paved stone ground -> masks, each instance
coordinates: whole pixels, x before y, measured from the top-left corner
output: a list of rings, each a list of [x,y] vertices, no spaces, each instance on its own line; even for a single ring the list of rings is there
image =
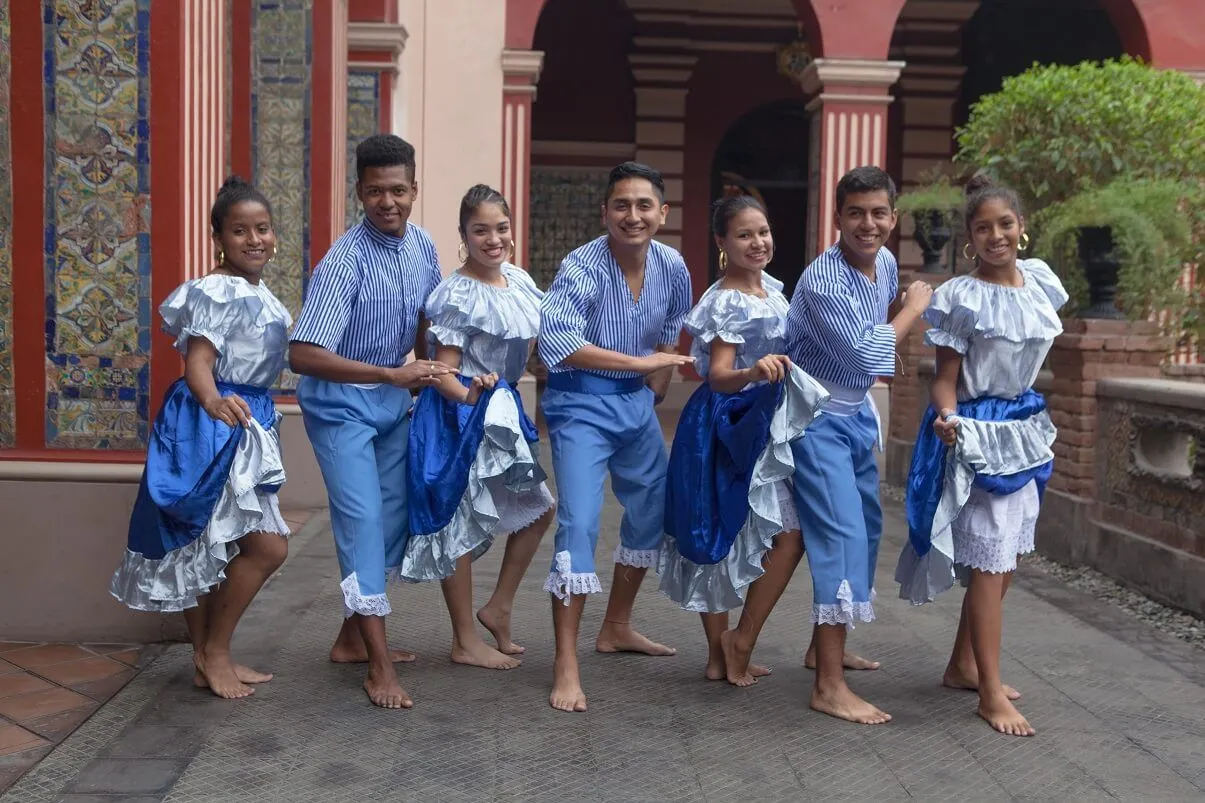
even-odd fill
[[[413,711],[374,710],[359,689],[361,670],[325,661],[342,610],[326,516],[316,516],[295,539],[289,564],[257,601],[240,631],[241,658],[278,672],[250,701],[227,703],[190,688],[188,650],[173,646],[8,792],[4,801],[347,801],[371,799],[450,801],[661,801],[847,799],[1002,800],[1199,800],[1205,797],[1205,662],[1200,651],[1156,633],[1110,607],[1032,570],[1022,570],[1007,603],[1005,678],[1025,692],[1023,707],[1040,734],[1029,740],[996,735],[973,714],[975,696],[938,687],[961,600],[956,590],[935,605],[916,609],[894,598],[890,572],[905,530],[898,506],[889,506],[877,622],[859,627],[851,640],[858,651],[884,661],[884,669],[852,677],[854,688],[896,716],[882,727],[852,726],[807,710],[810,673],[801,666],[811,597],[807,574],[802,569],[765,630],[757,657],[775,668],[773,676],[745,691],[700,679],[706,654],[698,621],[658,595],[651,577],[638,605],[638,623],[647,633],[680,647],[674,658],[596,655],[589,650],[604,609],[601,597],[588,605],[583,634],[584,678],[592,710],[583,716],[556,713],[546,703],[553,654],[547,596],[540,590],[552,550],[547,541],[521,592],[516,610],[516,636],[530,648],[524,666],[507,674],[451,665],[445,656],[450,632],[437,586],[405,587],[394,590],[393,642],[420,651],[420,662],[402,669],[402,680],[417,702]],[[476,566],[477,598],[485,599],[502,550],[496,548]],[[605,510],[603,556],[613,548],[619,513],[612,501]]]

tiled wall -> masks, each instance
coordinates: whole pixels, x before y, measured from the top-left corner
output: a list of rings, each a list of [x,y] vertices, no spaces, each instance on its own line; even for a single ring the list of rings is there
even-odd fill
[[[355,147],[363,140],[379,132],[380,108],[380,73],[376,71],[357,71],[349,71],[347,99],[347,185],[346,224],[349,228],[362,218],[362,210],[355,194],[356,175],[355,162]]]
[[[6,111],[0,115],[0,448],[11,448],[15,441],[15,419],[13,391],[12,264],[12,194],[10,128],[11,115],[6,112],[11,109],[10,92],[10,35],[9,0],[0,0],[0,108]]]
[[[151,0],[108,0],[104,2],[44,1],[46,168],[46,445],[52,448],[140,449],[146,446],[151,312],[150,304],[149,101],[149,24]]]
[[[533,166],[531,172],[531,189],[529,251],[529,270],[537,285],[546,289],[553,279],[562,259],[572,250],[604,233],[600,219],[601,200],[605,194],[609,170]]]
[[[277,242],[276,258],[265,272],[264,281],[296,318],[301,307],[309,266],[310,170],[309,162],[312,47],[312,0],[257,0],[254,11],[252,97],[254,182],[273,204]],[[296,377],[288,371],[282,379],[282,388],[295,387]]]

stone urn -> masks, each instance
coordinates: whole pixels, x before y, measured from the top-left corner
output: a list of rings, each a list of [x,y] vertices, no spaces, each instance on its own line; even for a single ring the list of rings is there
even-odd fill
[[[922,273],[942,273],[946,270],[942,262],[942,252],[952,236],[948,215],[939,209],[916,212],[914,216],[915,227],[913,238],[922,251],[923,262]]]
[[[1117,288],[1120,265],[1115,253],[1111,227],[1103,226],[1080,227],[1078,234],[1078,256],[1089,286],[1089,307],[1079,317],[1090,319],[1120,319],[1125,317],[1116,305]]]

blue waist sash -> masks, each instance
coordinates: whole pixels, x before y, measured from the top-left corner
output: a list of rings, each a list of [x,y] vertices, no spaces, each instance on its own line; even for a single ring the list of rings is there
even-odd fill
[[[726,558],[747,517],[749,490],[753,468],[770,438],[770,426],[785,389],[784,383],[769,383],[731,394],[717,393],[704,383],[694,392],[681,413],[673,442],[667,477],[665,531],[676,539],[679,552],[695,564],[714,564]]]
[[[932,428],[938,413],[930,405],[921,423],[912,455],[906,498],[906,509],[910,541],[919,556],[925,555],[930,549],[934,516],[941,498],[948,447],[940,441]],[[987,397],[957,403],[957,415],[962,418],[991,422],[1018,421],[1027,419],[1046,410],[1046,403],[1042,395],[1031,389],[1013,400]],[[974,486],[995,495],[1008,495],[1035,481],[1040,498],[1052,474],[1053,460],[1042,465],[1011,475],[976,474]]]
[[[182,377],[170,385],[151,431],[146,462],[128,532],[128,549],[150,559],[159,559],[168,553],[191,543],[201,536],[210,521],[245,431],[241,426],[231,427],[204,412]],[[276,424],[276,410],[268,388],[219,382],[217,388],[222,397],[237,395],[246,401],[255,420],[266,430],[271,430]],[[279,486],[264,486],[263,491],[275,492]]]
[[[607,377],[584,371],[572,370],[570,371],[550,372],[547,381],[547,387],[555,390],[596,395],[609,395],[633,393],[642,390],[646,385],[645,378],[641,376],[624,378]]]
[[[467,488],[470,468],[476,457],[484,435],[485,412],[495,393],[511,393],[519,410],[521,431],[529,444],[539,441],[537,428],[525,412],[519,392],[500,378],[494,389],[482,392],[475,405],[452,402],[430,386],[423,389],[413,407],[407,451],[408,520],[411,535],[432,534],[446,527],[452,519]],[[472,380],[459,375],[460,382],[467,388]]]

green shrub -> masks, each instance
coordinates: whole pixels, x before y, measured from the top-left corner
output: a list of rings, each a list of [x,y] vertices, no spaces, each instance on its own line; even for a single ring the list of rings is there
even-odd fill
[[[1205,175],[1205,90],[1184,73],[1155,69],[1128,57],[1101,63],[1087,62],[1072,66],[1035,66],[1023,74],[1006,79],[1000,92],[985,96],[973,105],[968,123],[957,131],[958,161],[989,169],[1001,182],[1014,187],[1033,211],[1071,198],[1079,192],[1103,186],[1118,178],[1174,179],[1191,180]]]

